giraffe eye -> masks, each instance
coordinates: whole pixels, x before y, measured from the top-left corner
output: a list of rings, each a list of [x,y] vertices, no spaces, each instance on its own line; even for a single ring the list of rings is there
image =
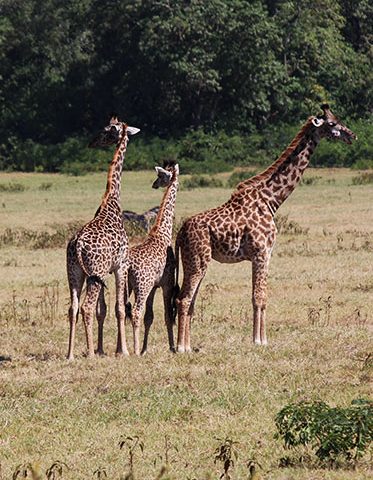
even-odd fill
[[[329,121],[328,124],[331,128],[332,127],[336,126],[336,123],[331,121]]]

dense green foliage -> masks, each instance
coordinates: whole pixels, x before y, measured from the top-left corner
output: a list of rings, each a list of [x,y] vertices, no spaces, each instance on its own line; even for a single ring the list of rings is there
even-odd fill
[[[320,460],[336,461],[340,456],[347,460],[357,460],[366,451],[373,439],[373,402],[360,399],[352,402],[349,408],[331,407],[323,402],[301,402],[285,406],[276,416],[276,424],[279,437],[283,438],[286,447],[290,448],[302,445],[311,445]]]
[[[86,138],[106,122],[110,112],[115,111],[132,124],[141,127],[144,140],[136,148],[136,159],[129,163],[129,168],[145,168],[162,153],[167,156],[180,155],[188,171],[217,171],[232,165],[265,162],[273,152],[268,142],[278,130],[289,131],[284,125],[297,125],[310,114],[316,112],[320,101],[328,100],[343,118],[357,120],[366,133],[373,127],[364,124],[371,110],[372,84],[370,44],[373,33],[369,21],[373,8],[369,0],[189,0],[132,1],[106,0],[44,0],[1,0],[0,12],[0,168],[80,173],[105,167],[106,154],[85,152]],[[325,147],[317,160],[322,164],[351,164],[351,158],[338,147],[336,152]],[[204,158],[217,150],[220,154],[207,165]],[[367,141],[360,154],[364,156],[368,145]],[[280,149],[291,139],[287,135]]]

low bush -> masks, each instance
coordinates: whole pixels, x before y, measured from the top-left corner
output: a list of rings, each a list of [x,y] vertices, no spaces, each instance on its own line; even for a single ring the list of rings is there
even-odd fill
[[[191,177],[186,179],[182,180],[181,185],[182,189],[189,190],[200,188],[218,188],[224,186],[223,181],[218,178],[212,176],[196,175],[192,175]]]
[[[284,215],[277,213],[275,217],[275,222],[278,232],[282,234],[299,235],[306,235],[310,229],[304,228],[298,223],[292,220],[289,220],[289,215]]]
[[[353,401],[350,407],[345,408],[339,407],[331,407],[323,402],[303,402],[289,404],[278,412],[275,421],[278,432],[277,437],[283,439],[286,448],[293,448],[301,445],[306,446],[311,446],[319,460],[334,464],[339,460],[344,460],[348,462],[356,462],[365,453],[373,439],[373,401],[359,399]]]
[[[0,192],[21,192],[25,191],[28,187],[20,183],[10,182],[6,184],[0,184]]]
[[[258,172],[257,170],[253,170],[249,171],[245,170],[238,170],[240,171],[236,171],[231,174],[227,181],[227,186],[231,188],[235,188],[238,184],[239,183],[248,179],[256,175]]]
[[[364,185],[373,183],[373,172],[365,172],[361,174],[353,177],[352,180],[352,184],[355,185]]]

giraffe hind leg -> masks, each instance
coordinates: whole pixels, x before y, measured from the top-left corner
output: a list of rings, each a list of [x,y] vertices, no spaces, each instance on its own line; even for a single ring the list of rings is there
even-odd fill
[[[199,286],[207,270],[207,265],[204,269],[189,276],[185,273],[183,283],[179,297],[177,301],[178,307],[178,329],[177,352],[183,353],[191,351],[190,338],[190,325],[196,299],[198,292]]]
[[[96,307],[100,294],[100,292],[103,287],[103,281],[97,277],[93,276],[87,277],[87,289],[86,294],[81,310],[86,333],[87,349],[87,355],[90,359],[94,356],[93,333],[93,321],[94,311]]]
[[[98,324],[98,343],[97,347],[96,354],[100,355],[104,355],[103,340],[103,329],[105,318],[106,318],[107,308],[105,300],[105,293],[104,288],[101,288],[96,308],[96,316]]]
[[[73,360],[74,356],[74,346],[75,338],[76,324],[78,320],[79,312],[79,305],[80,299],[85,277],[85,274],[77,263],[76,263],[68,267],[68,278],[70,294],[69,321],[70,326],[68,351],[67,358],[69,360]]]

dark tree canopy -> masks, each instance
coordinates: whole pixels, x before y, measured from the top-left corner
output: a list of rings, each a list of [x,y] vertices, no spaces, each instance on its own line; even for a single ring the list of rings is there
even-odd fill
[[[151,0],[3,0],[0,4],[0,154],[4,159],[18,143],[28,140],[46,145],[62,142],[71,137],[85,135],[104,123],[109,112],[116,111],[151,135],[167,138],[183,135],[187,130],[201,127],[208,131],[229,129],[244,135],[259,131],[279,122],[293,124],[309,115],[321,101],[329,101],[342,116],[356,119],[366,117],[371,113],[372,83],[372,3],[366,0]]]

